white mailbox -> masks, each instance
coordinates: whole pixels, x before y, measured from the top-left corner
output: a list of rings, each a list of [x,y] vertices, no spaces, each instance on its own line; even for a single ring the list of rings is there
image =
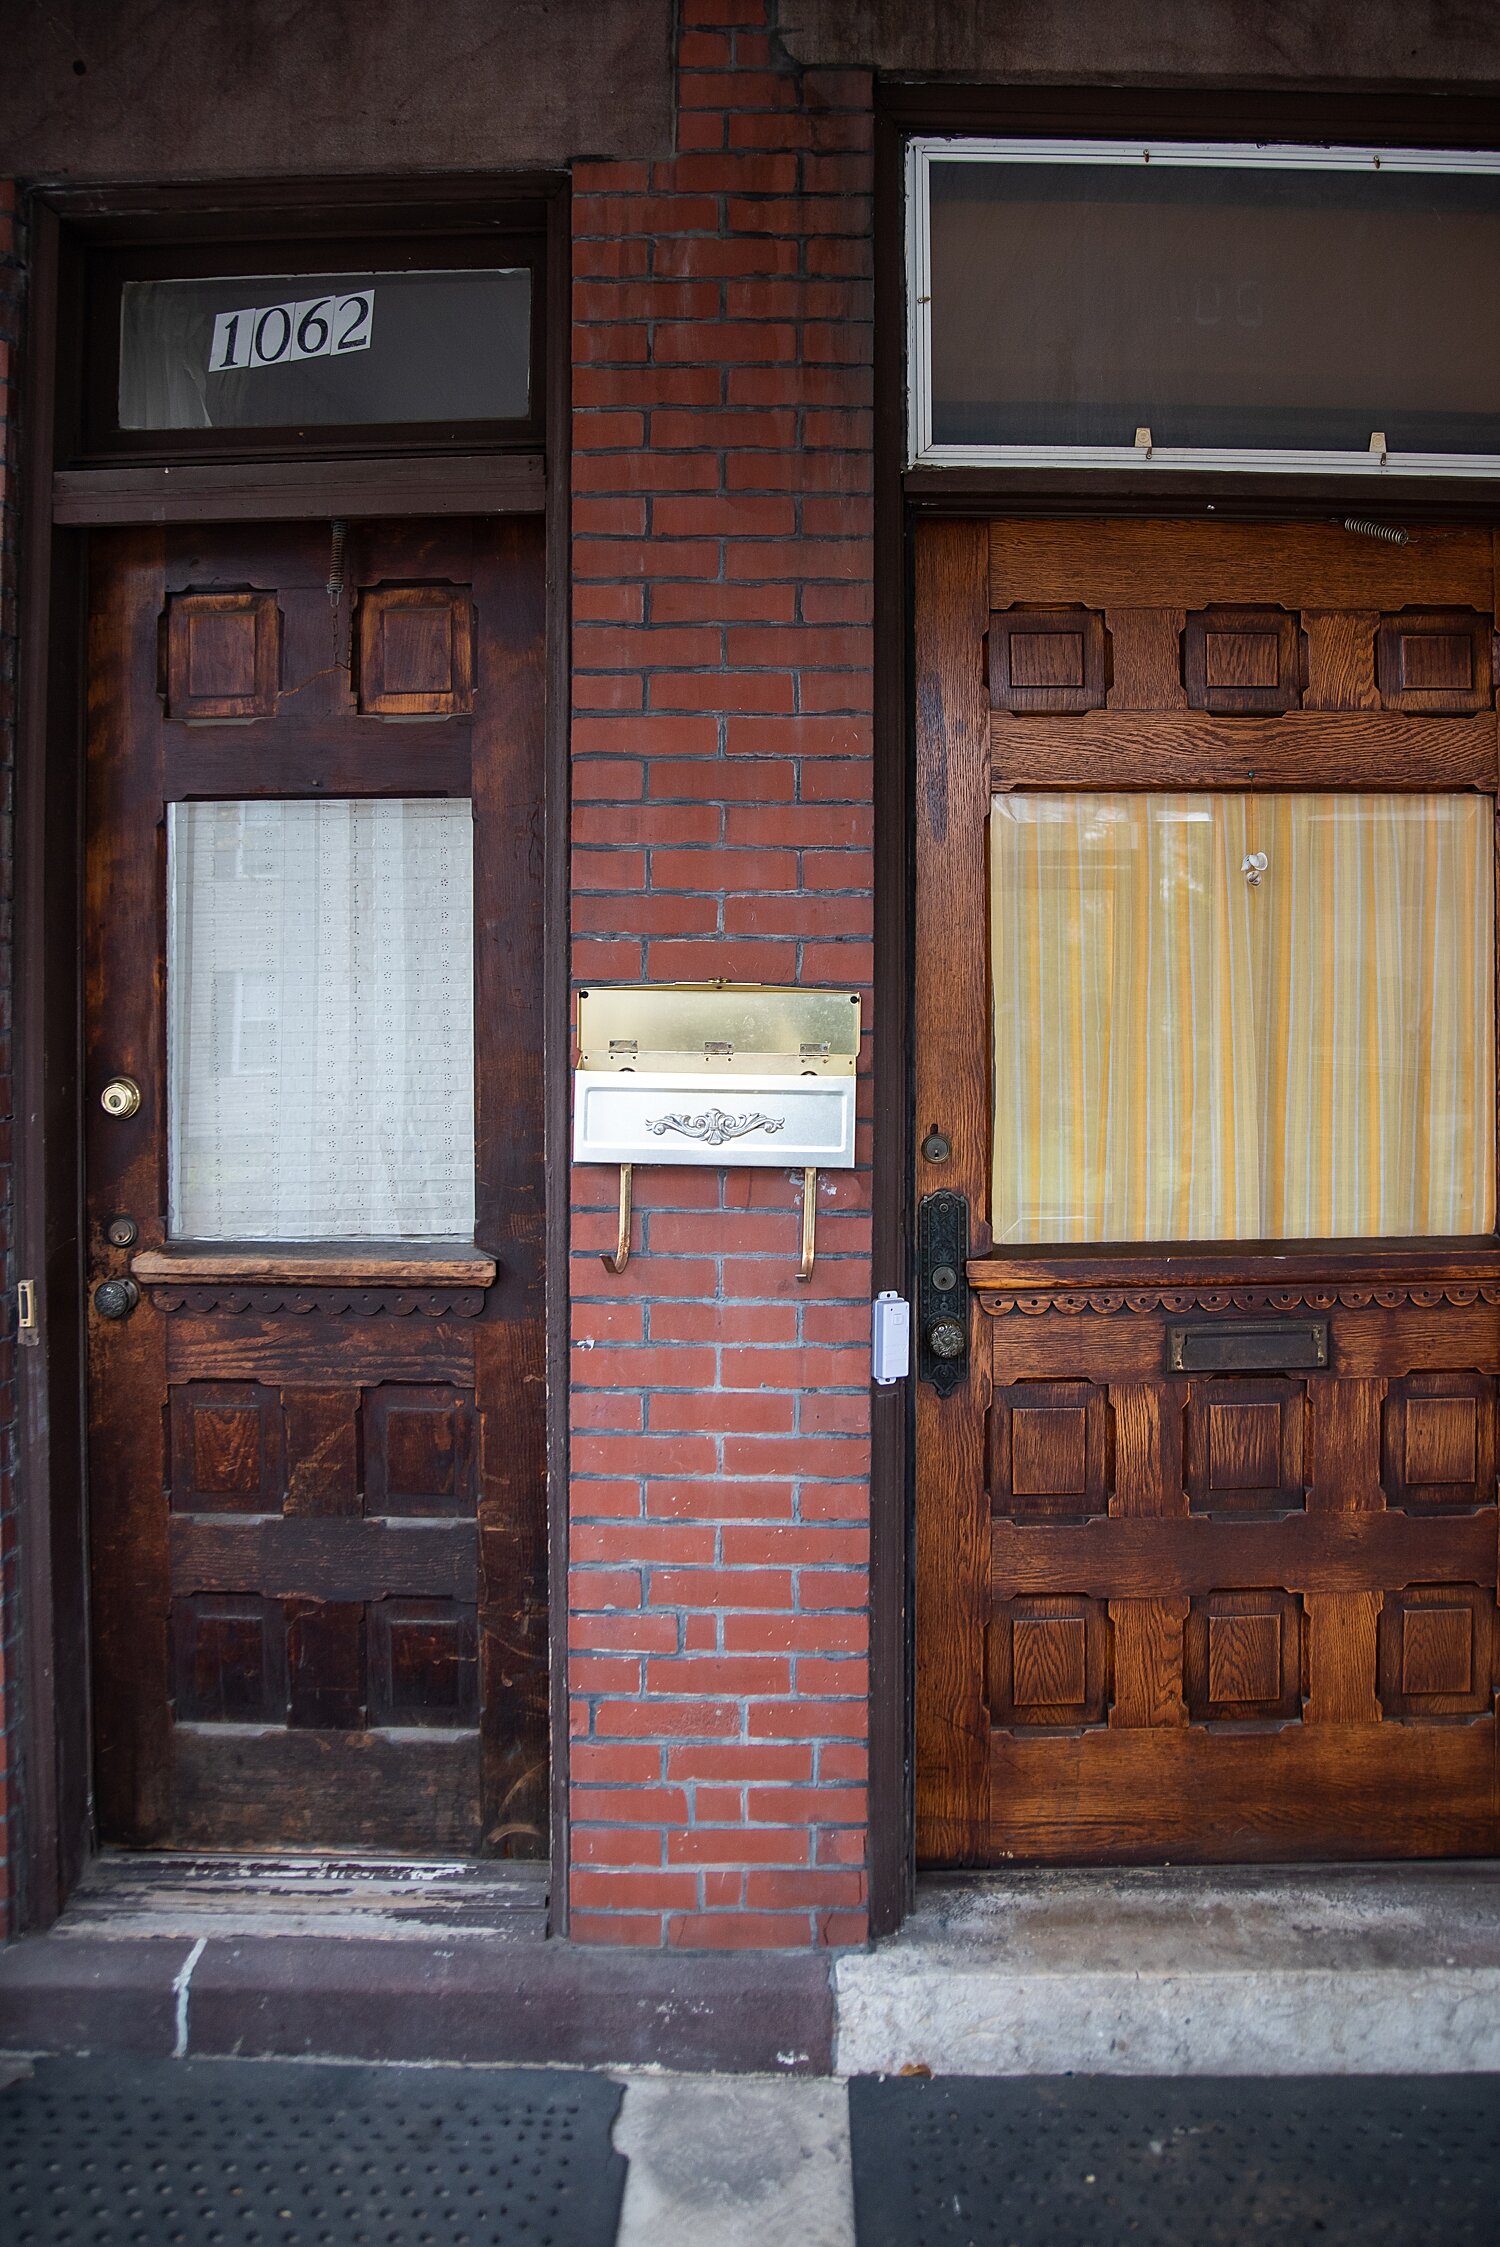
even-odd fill
[[[580,992],[574,1126],[574,1160],[621,1165],[620,1237],[610,1270],[622,1271],[629,1258],[630,1172],[637,1163],[798,1168],[804,1170],[803,1278],[811,1274],[817,1169],[853,1167],[855,1156],[855,1081],[860,1039],[860,999],[857,992],[718,984],[594,988]]]

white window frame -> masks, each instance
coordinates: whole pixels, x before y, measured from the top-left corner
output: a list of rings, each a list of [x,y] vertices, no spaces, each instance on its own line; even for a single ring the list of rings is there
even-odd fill
[[[1271,472],[1388,478],[1500,478],[1500,454],[1392,452],[1375,443],[1368,451],[1137,445],[934,444],[932,437],[931,352],[930,177],[934,160],[1013,164],[1145,165],[1169,168],[1332,170],[1463,174],[1500,173],[1500,151],[1442,151],[1209,142],[1156,142],[943,136],[911,138],[906,158],[908,466],[962,469],[989,467],[1102,470]]]

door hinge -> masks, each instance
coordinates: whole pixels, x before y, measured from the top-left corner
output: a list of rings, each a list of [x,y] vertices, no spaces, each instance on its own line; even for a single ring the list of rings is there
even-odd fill
[[[31,1279],[21,1279],[17,1285],[17,1338],[20,1345],[34,1347],[39,1345],[40,1333],[36,1285]]]

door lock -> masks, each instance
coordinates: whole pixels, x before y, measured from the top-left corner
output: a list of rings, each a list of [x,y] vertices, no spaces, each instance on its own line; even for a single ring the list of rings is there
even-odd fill
[[[132,1078],[121,1076],[110,1079],[100,1093],[100,1105],[106,1114],[117,1119],[124,1119],[134,1115],[141,1108],[142,1096],[138,1085]]]
[[[964,1196],[944,1188],[923,1196],[918,1207],[917,1290],[918,1375],[943,1397],[953,1392],[966,1379],[969,1348],[969,1300],[965,1268],[968,1254],[969,1212]]]
[[[101,1318],[112,1321],[124,1319],[136,1308],[140,1300],[140,1288],[134,1279],[121,1276],[105,1280],[95,1288],[92,1299],[95,1312]]]

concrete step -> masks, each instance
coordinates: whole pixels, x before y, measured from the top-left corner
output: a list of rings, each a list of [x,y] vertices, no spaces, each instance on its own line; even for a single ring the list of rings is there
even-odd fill
[[[1035,1871],[926,1879],[902,1933],[869,1954],[841,1956],[835,1967],[836,2067],[841,2073],[1034,2074],[1246,2075],[1436,2073],[1500,2070],[1500,1864],[1259,1870],[1208,1868],[1085,1872]]]

